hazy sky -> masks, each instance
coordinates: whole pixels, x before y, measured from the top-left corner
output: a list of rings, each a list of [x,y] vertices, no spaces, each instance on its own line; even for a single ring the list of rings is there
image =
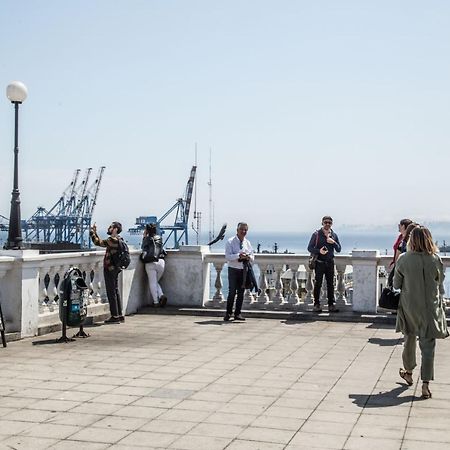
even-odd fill
[[[202,230],[208,231],[208,182],[209,148],[212,152],[213,195],[216,229],[224,222],[248,221],[252,230],[314,230],[323,214],[333,215],[337,231],[342,224],[392,224],[407,216],[423,220],[448,220],[448,173],[450,165],[450,5],[449,1],[333,1],[263,1],[78,0],[73,2],[2,0],[0,4],[0,88],[4,91],[9,82],[20,79],[28,86],[29,95],[20,112],[20,186],[23,219],[31,215],[39,204],[49,209],[68,185],[76,168],[107,166],[93,219],[101,226],[116,218],[131,227],[137,215],[162,215],[183,193],[194,158],[194,145],[198,142],[198,209],[203,212]],[[9,215],[13,157],[13,108],[4,95],[0,103],[0,214]]]

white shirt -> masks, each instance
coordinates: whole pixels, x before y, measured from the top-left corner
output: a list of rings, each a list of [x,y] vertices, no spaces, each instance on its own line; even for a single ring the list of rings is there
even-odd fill
[[[254,252],[252,247],[250,243],[246,238],[241,242],[237,236],[237,235],[227,240],[225,248],[225,256],[229,267],[237,269],[243,269],[243,263],[238,261],[239,257],[239,253],[244,252],[250,255],[250,261],[253,262],[254,258]]]

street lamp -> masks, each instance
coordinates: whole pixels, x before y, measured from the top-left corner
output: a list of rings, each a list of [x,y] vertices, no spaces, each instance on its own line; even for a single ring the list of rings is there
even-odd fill
[[[28,92],[26,87],[22,82],[14,81],[8,85],[6,90],[7,98],[14,104],[15,110],[15,128],[14,151],[14,176],[9,223],[8,240],[4,247],[6,250],[15,249],[13,250],[21,249],[22,239],[20,204],[20,196],[18,186],[18,154],[19,150],[18,145],[18,117],[19,105],[26,99]]]

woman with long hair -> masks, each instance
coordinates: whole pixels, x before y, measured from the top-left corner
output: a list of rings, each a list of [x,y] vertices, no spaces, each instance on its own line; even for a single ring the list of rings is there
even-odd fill
[[[157,233],[157,227],[155,223],[148,223],[145,228],[141,248],[142,249],[141,260],[145,264],[145,268],[148,278],[149,288],[154,307],[164,307],[167,302],[167,298],[163,292],[159,282],[164,272],[165,266],[163,245],[162,238]]]
[[[393,287],[401,290],[396,326],[396,331],[404,333],[404,346],[402,355],[403,367],[399,370],[399,374],[410,387],[413,383],[413,370],[416,366],[416,341],[418,336],[421,358],[422,398],[431,398],[429,384],[434,378],[434,359],[436,339],[449,337],[443,300],[444,289],[443,285],[444,275],[443,263],[437,253],[438,249],[434,243],[430,232],[426,227],[416,226],[411,232],[408,242],[407,252],[402,254],[396,262]]]

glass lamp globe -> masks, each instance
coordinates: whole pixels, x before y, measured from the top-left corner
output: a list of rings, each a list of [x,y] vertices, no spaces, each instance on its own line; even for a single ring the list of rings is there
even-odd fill
[[[22,82],[18,81],[13,81],[7,86],[6,93],[8,99],[12,102],[17,102],[22,103],[27,98],[27,94],[28,94],[27,88]]]

